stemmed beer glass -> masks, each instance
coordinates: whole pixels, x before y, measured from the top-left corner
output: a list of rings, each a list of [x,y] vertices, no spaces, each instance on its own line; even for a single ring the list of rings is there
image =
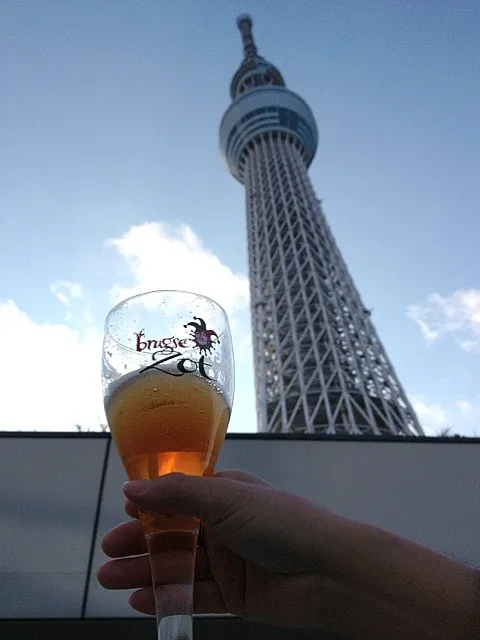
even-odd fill
[[[196,475],[212,475],[227,429],[233,400],[234,384],[234,360],[228,319],[224,310],[209,298],[192,293],[177,291],[154,291],[130,298],[116,305],[106,318],[103,348],[102,377],[105,408],[111,433],[129,479],[148,479],[174,472]],[[163,515],[142,512],[140,516],[144,529],[151,566],[159,640],[192,640],[193,589],[196,551],[200,523],[198,519],[177,514]]]

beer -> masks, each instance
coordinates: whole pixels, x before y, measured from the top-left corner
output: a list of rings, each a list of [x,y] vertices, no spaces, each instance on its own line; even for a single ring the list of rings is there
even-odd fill
[[[192,475],[212,474],[228,426],[230,408],[220,390],[213,382],[193,373],[174,376],[154,368],[142,373],[135,372],[124,376],[111,385],[106,401],[106,413],[113,438],[129,479],[147,479],[174,472],[181,472]],[[188,523],[191,519],[170,516],[167,529],[174,530],[189,528]],[[144,524],[148,524],[147,519],[143,518]]]
[[[200,475],[217,460],[211,460],[213,451],[218,456],[220,446],[215,446],[217,438],[221,447],[228,424],[230,410],[221,392],[209,381],[202,376],[191,374],[176,376],[154,369],[141,373],[128,374],[112,385],[113,389],[106,399],[106,411],[113,438],[130,480],[147,479],[174,472],[181,472],[193,475]]]

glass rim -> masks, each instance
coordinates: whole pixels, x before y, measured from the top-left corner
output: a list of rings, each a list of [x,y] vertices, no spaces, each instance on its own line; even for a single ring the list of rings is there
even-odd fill
[[[140,297],[155,293],[175,293],[186,294],[201,298],[211,303],[223,313],[224,317],[226,330],[228,331],[231,341],[231,330],[228,316],[223,306],[207,296],[188,291],[173,289],[162,289],[158,290],[153,290],[134,295],[124,299],[111,308],[105,319],[104,328],[104,341],[107,335],[117,344],[122,348],[136,353],[135,349],[126,345],[111,334],[109,327],[110,316],[124,304],[130,301]]]
[[[109,318],[112,313],[119,309],[122,305],[135,299],[144,296],[156,293],[175,293],[186,294],[194,296],[198,298],[202,298],[213,304],[215,306],[219,308],[224,314],[228,325],[228,315],[225,310],[223,306],[211,298],[205,295],[189,291],[174,289],[161,289],[159,290],[153,290],[137,294],[124,299],[111,308],[107,314],[105,320],[105,324],[107,324]]]

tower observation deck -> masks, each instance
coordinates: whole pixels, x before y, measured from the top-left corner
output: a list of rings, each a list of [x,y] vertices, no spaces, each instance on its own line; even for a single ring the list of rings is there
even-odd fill
[[[222,119],[220,127],[220,146],[223,159],[231,174],[245,186],[256,400],[259,431],[277,433],[304,433],[386,435],[424,435],[421,426],[380,340],[337,246],[307,172],[316,152],[318,141],[317,127],[311,109],[300,96],[288,89],[278,68],[259,55],[252,34],[252,19],[243,14],[237,21],[243,43],[244,57],[230,84],[231,103]]]

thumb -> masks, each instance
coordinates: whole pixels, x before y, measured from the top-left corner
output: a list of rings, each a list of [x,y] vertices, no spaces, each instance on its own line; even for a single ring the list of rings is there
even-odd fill
[[[271,571],[291,573],[299,573],[315,570],[318,563],[319,542],[324,534],[326,512],[298,496],[284,492],[271,486],[257,485],[223,477],[203,477],[175,473],[144,481],[137,481],[124,485],[124,494],[144,510],[159,513],[170,511],[196,517],[207,522],[225,545],[244,558]]]

